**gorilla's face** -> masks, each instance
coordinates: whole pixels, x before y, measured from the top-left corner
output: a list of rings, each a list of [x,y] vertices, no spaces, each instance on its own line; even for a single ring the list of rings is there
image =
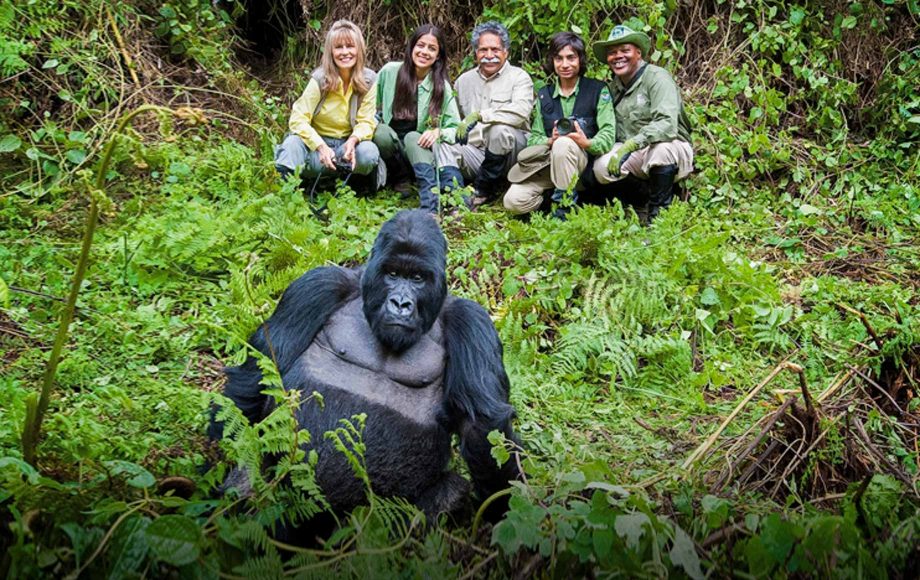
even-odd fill
[[[401,211],[383,226],[376,240],[362,279],[363,312],[376,338],[388,350],[400,352],[412,346],[431,328],[440,311],[446,296],[446,240],[431,215],[421,210]]]

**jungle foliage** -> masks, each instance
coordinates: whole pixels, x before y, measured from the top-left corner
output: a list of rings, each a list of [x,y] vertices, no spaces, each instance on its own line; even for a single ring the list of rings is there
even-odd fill
[[[0,574],[13,578],[52,577],[607,577],[908,577],[920,567],[920,398],[920,248],[920,11],[915,0],[813,1],[534,0],[350,3],[284,2],[0,0]],[[371,66],[399,56],[407,31],[426,19],[445,25],[454,72],[469,64],[466,33],[477,20],[500,18],[513,32],[512,58],[541,80],[541,50],[549,34],[566,28],[595,41],[624,20],[653,34],[656,61],[676,73],[693,123],[698,169],[689,182],[690,202],[676,204],[647,230],[621,205],[583,207],[563,224],[538,216],[528,223],[509,219],[496,209],[444,218],[452,292],[487,306],[501,335],[526,455],[527,480],[513,486],[508,516],[492,527],[478,518],[429,522],[402,500],[374,496],[310,549],[290,547],[272,539],[271,530],[327,511],[301,444],[313,437],[331,437],[365,483],[361,415],[329,434],[298,431],[291,415],[299,399],[268,380],[280,405],[265,422],[251,427],[233,408],[221,411],[229,437],[217,450],[203,436],[211,403],[221,400],[222,368],[246,358],[245,338],[269,315],[284,287],[310,267],[362,262],[382,221],[411,202],[390,191],[362,198],[345,186],[321,196],[326,211],[317,216],[297,184],[278,181],[268,161],[330,21],[347,15],[367,31]],[[39,410],[38,395],[79,258],[88,207],[100,209],[86,277],[74,287],[76,301],[33,462],[24,455],[23,427]],[[253,467],[252,497],[220,496],[218,488],[232,466]],[[155,105],[119,130],[119,122],[149,103]],[[268,455],[282,458],[270,471],[257,469]],[[508,458],[502,441],[495,440],[496,460]],[[103,164],[104,148],[113,143],[111,163]]]

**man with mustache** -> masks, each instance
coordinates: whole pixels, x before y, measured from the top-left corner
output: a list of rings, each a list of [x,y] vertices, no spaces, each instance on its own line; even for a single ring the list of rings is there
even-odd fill
[[[534,101],[533,82],[525,71],[507,62],[510,45],[509,31],[501,24],[493,21],[475,26],[471,38],[477,67],[461,75],[455,83],[460,113],[463,119],[456,131],[458,144],[441,144],[438,152],[439,180],[442,192],[463,185],[463,176],[473,180],[474,194],[466,203],[472,209],[497,198],[507,187],[506,174],[514,163],[518,152],[525,146],[530,126],[530,114]]]
[[[593,49],[599,60],[606,61],[615,78],[608,85],[614,105],[616,120],[616,143],[611,151],[596,160],[593,169],[597,181],[602,184],[617,183],[617,193],[627,194],[638,189],[648,189],[647,222],[651,221],[672,201],[675,182],[684,179],[692,172],[694,153],[691,145],[690,126],[683,107],[679,89],[668,70],[645,62],[651,50],[651,43],[647,34],[619,24],[613,28],[607,40],[595,43]],[[639,209],[640,219],[645,212]]]

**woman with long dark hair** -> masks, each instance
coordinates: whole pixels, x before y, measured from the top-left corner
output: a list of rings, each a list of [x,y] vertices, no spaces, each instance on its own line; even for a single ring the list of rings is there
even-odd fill
[[[297,171],[302,171],[301,177],[315,177],[322,173],[332,174],[340,170],[361,175],[377,172],[376,186],[381,186],[386,171],[378,171],[379,152],[371,140],[376,124],[374,109],[376,101],[376,74],[365,66],[365,42],[360,29],[349,20],[337,20],[330,28],[326,36],[321,65],[312,74],[304,93],[294,104],[289,123],[290,133],[275,152],[275,165],[282,177]]]
[[[420,207],[434,213],[438,211],[439,199],[432,189],[438,184],[434,166],[434,149],[439,142],[452,143],[455,137],[455,129],[459,122],[459,114],[448,77],[444,39],[441,30],[430,23],[418,27],[408,41],[403,61],[390,62],[382,67],[378,75],[377,106],[381,119],[373,137],[383,159],[392,167],[402,164],[410,165],[415,175],[419,190]]]

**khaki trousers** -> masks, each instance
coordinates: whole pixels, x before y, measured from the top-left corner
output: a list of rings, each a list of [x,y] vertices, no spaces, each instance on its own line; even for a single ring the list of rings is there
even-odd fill
[[[599,184],[608,184],[622,179],[629,174],[644,180],[649,178],[649,170],[653,167],[675,165],[679,168],[675,181],[684,180],[693,170],[693,164],[694,156],[692,148],[688,142],[678,140],[667,142],[657,143],[631,153],[621,168],[621,173],[619,177],[612,176],[607,168],[608,161],[616,154],[623,143],[617,143],[610,152],[598,158],[593,165],[593,172]]]
[[[465,178],[471,180],[476,177],[483,162],[486,150],[491,151],[494,155],[508,155],[506,169],[510,168],[515,162],[517,153],[526,146],[527,134],[522,130],[511,126],[494,124],[487,126],[482,132],[484,142],[463,144],[441,144],[438,149],[437,156],[437,163],[439,167],[454,167],[459,168]]]
[[[560,137],[553,144],[550,156],[550,165],[520,183],[512,184],[503,199],[505,209],[514,214],[522,214],[534,211],[540,207],[544,190],[552,189],[567,190],[587,166],[588,156],[573,140],[567,137]],[[581,189],[577,184],[576,188]]]

